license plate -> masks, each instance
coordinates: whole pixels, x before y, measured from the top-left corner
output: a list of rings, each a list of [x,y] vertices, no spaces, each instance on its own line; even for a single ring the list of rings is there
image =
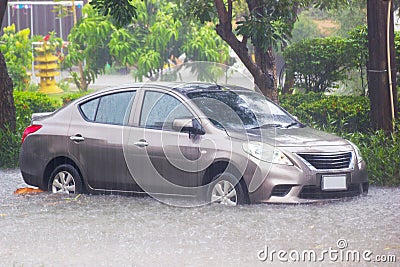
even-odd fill
[[[347,190],[346,177],[346,175],[330,175],[328,176],[322,176],[321,187],[321,189],[326,191],[343,190]]]

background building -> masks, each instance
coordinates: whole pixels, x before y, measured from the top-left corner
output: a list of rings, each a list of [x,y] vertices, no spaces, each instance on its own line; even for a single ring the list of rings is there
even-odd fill
[[[58,37],[62,37],[63,40],[66,40],[69,33],[74,24],[74,20],[72,12],[70,12],[65,16],[59,16],[63,13],[57,8],[62,6],[70,10],[72,9],[72,2],[74,2],[76,9],[76,14],[78,21],[82,16],[82,6],[88,1],[43,1],[37,0],[35,1],[9,1],[3,22],[3,27],[15,24],[17,31],[27,28],[31,29],[31,35],[40,35],[45,36],[50,32],[54,31]]]

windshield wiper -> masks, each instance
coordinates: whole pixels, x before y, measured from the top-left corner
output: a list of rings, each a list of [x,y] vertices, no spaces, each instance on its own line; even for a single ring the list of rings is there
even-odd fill
[[[284,127],[285,128],[287,129],[299,124],[298,122],[293,122],[289,124]]]
[[[271,128],[281,128],[284,126],[281,124],[271,123],[273,124],[266,124],[259,126],[251,128],[252,129],[256,129]]]

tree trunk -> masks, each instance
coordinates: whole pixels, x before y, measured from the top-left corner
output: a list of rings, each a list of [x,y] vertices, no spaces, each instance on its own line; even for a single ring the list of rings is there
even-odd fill
[[[275,59],[271,50],[267,51],[263,51],[259,48],[255,47],[255,56],[256,62],[253,61],[247,47],[247,38],[245,35],[240,42],[233,32],[232,27],[232,0],[227,0],[227,6],[223,0],[214,0],[215,6],[218,14],[219,24],[216,25],[216,31],[219,36],[233,49],[247,69],[248,69],[254,79],[255,84],[262,93],[273,101],[278,102],[276,71]],[[250,5],[249,8],[251,10]]]
[[[79,88],[83,91],[86,92],[88,88],[88,82],[87,82],[83,67],[83,64],[80,60],[78,63],[79,74],[80,78],[79,84],[81,85],[77,88]]]
[[[11,78],[9,77],[4,56],[0,53],[0,129],[4,129],[8,127],[10,130],[15,131],[16,126],[16,122],[15,109],[13,95],[13,84]],[[0,29],[2,24],[2,23],[7,6],[8,1],[0,1]]]
[[[263,51],[260,47],[255,47],[255,58],[256,64],[263,74],[263,78],[259,79],[255,77],[255,83],[259,88],[263,94],[278,104],[277,78],[277,72],[276,67],[275,56],[274,56],[271,48],[267,51]]]
[[[391,11],[390,32],[390,55],[391,65],[388,69],[387,40],[387,18],[389,1],[377,0],[367,0],[368,34],[369,60],[368,65],[368,82],[371,110],[370,114],[372,125],[375,129],[382,129],[388,132],[393,131],[392,106],[394,106],[394,115],[397,117],[398,108],[397,103],[396,76],[394,38],[393,11],[393,5]],[[392,77],[392,84],[393,102],[391,101],[389,85],[388,71],[391,71]]]
[[[0,29],[2,24],[2,23],[7,7],[8,0],[2,0],[0,3]]]
[[[16,126],[16,122],[15,109],[13,97],[13,84],[11,79],[8,74],[5,60],[3,55],[0,51],[0,129],[4,129],[8,127],[10,130],[15,131]]]
[[[284,86],[282,89],[282,94],[292,94],[293,92],[293,87],[295,83],[295,78],[293,74],[294,73],[286,73],[285,81]]]

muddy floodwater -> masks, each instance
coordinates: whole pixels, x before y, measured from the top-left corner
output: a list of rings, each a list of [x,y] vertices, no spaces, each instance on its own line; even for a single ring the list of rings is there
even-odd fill
[[[210,205],[194,208],[182,208],[165,205],[149,197],[135,197],[104,195],[82,195],[76,198],[46,193],[24,196],[12,194],[17,188],[25,186],[18,170],[1,170],[0,178],[0,266],[266,266],[273,266],[291,262],[296,266],[354,266],[400,266],[400,189],[372,187],[368,196],[345,201],[307,205],[258,205],[235,207],[225,207]]]

